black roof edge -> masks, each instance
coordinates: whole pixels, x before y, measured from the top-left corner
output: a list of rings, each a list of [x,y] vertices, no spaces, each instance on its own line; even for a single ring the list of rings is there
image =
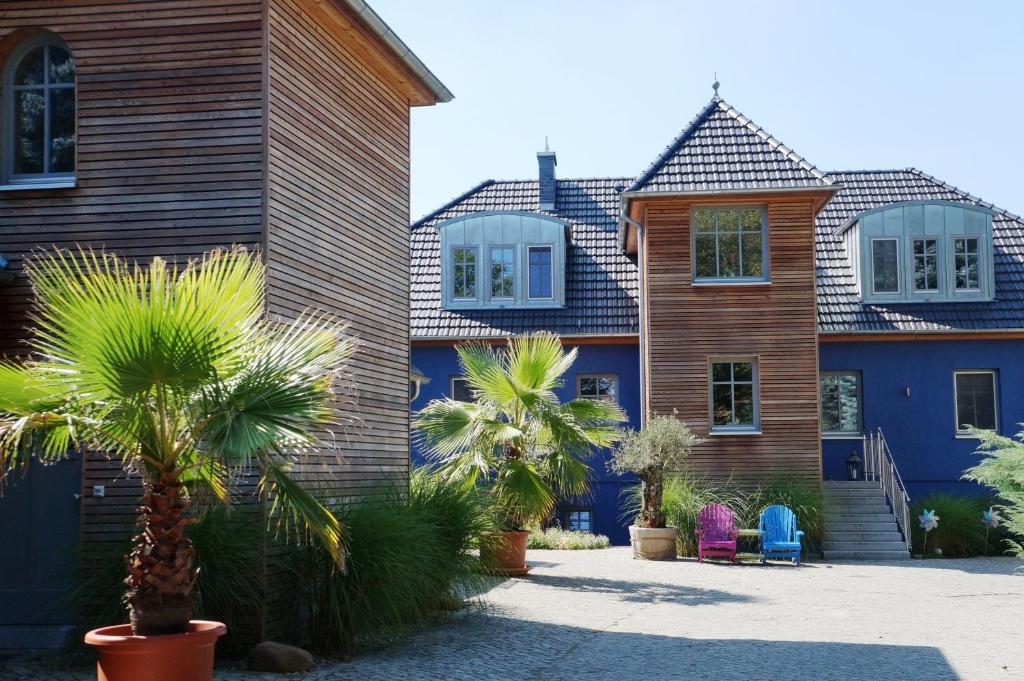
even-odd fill
[[[450,200],[435,210],[423,216],[413,223],[410,228],[417,228],[448,210],[452,208],[479,191],[495,184],[497,180],[491,179],[487,179],[463,193]]]
[[[676,137],[651,164],[625,191],[630,192],[636,191],[646,183],[664,164],[667,160],[673,156],[692,133],[713,111],[717,109],[721,98],[716,94],[709,102],[697,115]]]

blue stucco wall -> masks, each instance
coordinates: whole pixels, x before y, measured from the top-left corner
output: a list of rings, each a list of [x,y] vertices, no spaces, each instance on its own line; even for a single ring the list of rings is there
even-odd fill
[[[961,493],[984,493],[983,487],[959,479],[965,469],[978,461],[977,440],[955,436],[954,370],[963,369],[997,370],[997,407],[999,432],[1006,435],[1016,435],[1024,418],[1024,341],[1016,340],[820,343],[820,370],[857,370],[862,373],[863,417],[865,430],[881,428],[912,499],[934,491]],[[825,479],[846,479],[845,463],[852,450],[860,450],[859,440],[824,439],[823,444],[823,475]],[[909,386],[910,397],[904,392]]]
[[[619,379],[619,402],[629,418],[627,425],[638,429],[640,425],[640,391],[638,346],[634,345],[578,345],[578,358],[565,379],[565,386],[557,392],[559,398],[564,401],[575,398],[576,374],[609,373],[617,374]],[[593,508],[594,532],[607,535],[614,544],[629,544],[628,530],[620,520],[621,508],[620,494],[633,481],[609,474],[606,470],[607,452],[599,452],[589,461],[595,479],[590,499],[578,502],[577,506]],[[450,377],[460,375],[456,352],[452,346],[433,346],[429,347],[412,347],[412,363],[431,379],[411,406],[415,413],[431,400],[447,396]],[[416,448],[414,439],[412,456],[414,463],[423,463],[423,456]]]

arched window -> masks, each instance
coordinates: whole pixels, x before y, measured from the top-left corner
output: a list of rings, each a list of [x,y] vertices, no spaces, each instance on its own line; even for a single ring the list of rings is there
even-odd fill
[[[3,125],[3,180],[10,184],[28,184],[73,181],[75,169],[76,123],[75,68],[73,57],[65,44],[52,34],[40,34],[29,38],[12,52],[4,70]]]

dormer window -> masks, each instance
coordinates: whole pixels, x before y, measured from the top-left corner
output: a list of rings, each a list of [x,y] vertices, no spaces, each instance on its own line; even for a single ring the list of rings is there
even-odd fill
[[[865,212],[852,218],[840,228],[865,302],[878,303],[965,301],[985,301],[994,298],[994,282],[992,242],[992,212],[986,208],[948,201],[925,201],[892,204]]]
[[[564,222],[553,217],[523,212],[475,213],[443,223],[438,227],[442,246],[442,305],[447,309],[514,309],[562,307],[564,303],[566,228]]]

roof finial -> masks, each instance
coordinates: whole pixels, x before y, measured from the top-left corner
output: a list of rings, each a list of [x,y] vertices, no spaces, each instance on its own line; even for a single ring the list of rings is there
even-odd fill
[[[714,77],[715,79],[712,85],[715,95],[717,98],[720,85],[720,84],[717,78],[717,72],[714,72]]]
[[[544,149],[545,153],[550,151],[549,146],[548,137],[549,136],[545,135],[545,145]]]

